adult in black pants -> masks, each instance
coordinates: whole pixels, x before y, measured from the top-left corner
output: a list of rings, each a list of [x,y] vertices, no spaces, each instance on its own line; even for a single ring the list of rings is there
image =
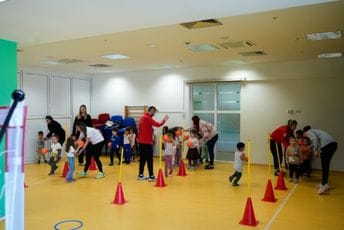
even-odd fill
[[[218,134],[216,129],[211,123],[201,120],[200,119],[197,115],[196,115],[192,117],[193,124],[193,128],[192,129],[196,131],[202,139],[201,140],[201,141],[206,143],[208,149],[209,159],[210,159],[209,164],[205,166],[205,169],[214,169],[214,151],[215,145],[218,139]]]
[[[99,171],[97,177],[96,175],[96,179],[102,178],[105,176],[102,167],[102,163],[99,158],[100,158],[101,152],[104,146],[105,142],[103,137],[100,131],[97,129],[91,127],[87,127],[84,122],[78,122],[76,125],[76,129],[80,132],[79,139],[80,140],[85,139],[85,143],[83,147],[79,152],[86,150],[86,163],[84,169],[84,170],[78,175],[82,177],[87,176],[87,172],[89,167],[91,163],[91,158],[93,157],[97,165]]]
[[[330,184],[329,186],[328,182],[330,163],[332,158],[337,149],[337,142],[326,132],[322,130],[319,130],[313,129],[309,126],[307,126],[303,128],[304,136],[307,137],[311,140],[314,153],[314,154],[317,158],[320,155],[322,171],[322,179],[321,183],[318,187],[318,194],[323,194],[330,189]]]
[[[289,137],[293,136],[293,133],[297,126],[297,121],[295,120],[289,120],[287,124],[288,125],[284,125],[277,128],[271,133],[270,138],[270,150],[273,157],[274,167],[275,171],[275,175],[279,175],[280,166],[282,165],[283,159],[283,152],[282,145],[283,145],[285,149],[289,144]],[[276,147],[277,144],[277,149]]]
[[[51,136],[56,135],[60,138],[59,139],[58,141],[61,145],[62,146],[65,140],[65,131],[62,127],[61,124],[53,119],[52,116],[48,115],[45,117],[47,124],[47,125],[49,132],[46,136],[46,138],[50,138]]]
[[[153,168],[153,126],[157,127],[161,127],[168,119],[167,114],[162,121],[158,122],[152,118],[158,110],[153,106],[148,107],[148,112],[141,116],[139,123],[138,138],[140,159],[138,180],[145,180],[144,172],[144,168],[146,161],[148,166],[149,176],[148,181],[154,181],[155,179]]]
[[[87,109],[86,105],[81,105],[79,108],[79,112],[77,116],[75,117],[73,125],[73,129],[72,136],[74,136],[76,140],[77,139],[79,138],[80,133],[76,128],[76,124],[79,122],[84,122],[87,127],[93,127],[91,116],[87,113]],[[78,161],[79,165],[83,165],[84,161],[84,152],[81,152],[78,156]]]

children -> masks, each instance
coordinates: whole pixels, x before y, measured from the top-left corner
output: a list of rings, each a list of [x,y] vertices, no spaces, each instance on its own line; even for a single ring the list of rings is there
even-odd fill
[[[60,143],[59,142],[59,136],[55,135],[51,136],[51,149],[50,151],[51,153],[49,161],[49,164],[51,167],[50,173],[48,175],[53,175],[58,167],[57,165],[56,165],[61,158],[62,147]]]
[[[166,177],[171,176],[173,176],[173,159],[175,152],[175,144],[173,139],[173,135],[170,133],[164,135],[167,135],[168,139],[163,141],[164,149],[164,153],[163,151],[165,163],[165,175]]]
[[[243,161],[245,161],[246,157],[246,154],[244,153],[245,149],[245,144],[241,142],[240,142],[238,143],[237,144],[237,150],[235,153],[235,157],[233,165],[233,167],[235,170],[235,172],[229,177],[229,181],[232,182],[232,186],[239,186],[239,184],[238,183],[242,175]]]
[[[130,147],[131,149],[130,141],[129,139],[131,135],[130,133],[130,129],[128,126],[125,130],[124,134],[123,138],[124,137],[123,145],[124,151],[124,159],[123,163],[130,164]]]
[[[295,137],[290,137],[289,140],[290,145],[288,146],[286,151],[287,161],[289,165],[289,177],[290,175],[289,181],[292,182],[294,173],[295,171],[295,174],[296,178],[295,183],[299,183],[300,169],[300,165],[302,162],[302,158],[301,149],[298,145]]]
[[[121,144],[120,142],[120,138],[118,134],[118,129],[114,127],[113,129],[112,127],[112,133],[111,140],[110,145],[111,143],[110,156],[110,162],[109,166],[113,166],[114,160],[114,158],[115,152],[118,159],[119,159],[118,164],[119,166],[121,161],[120,148]]]
[[[199,149],[198,151],[199,146],[199,142],[197,136],[198,136],[195,130],[191,130],[190,133],[190,137],[187,143],[188,149],[187,153],[187,157],[189,164],[188,169],[195,170],[197,165],[197,161],[199,153]]]
[[[130,157],[131,157],[133,161],[135,161],[136,153],[137,155],[136,146],[136,135],[133,127],[130,127],[129,129],[129,133],[130,135],[128,136],[130,144]]]
[[[176,149],[175,153],[174,166],[179,166],[179,164],[181,160],[181,150],[182,152],[181,146],[182,142],[181,140],[181,136],[176,133],[177,132],[179,131],[179,133],[181,132],[178,128],[175,132],[174,138],[174,142]]]
[[[37,152],[38,157],[37,164],[41,164],[40,163],[42,157],[44,161],[44,163],[47,163],[47,161],[43,153],[42,154],[42,150],[45,146],[45,141],[43,131],[39,131],[38,133],[37,148],[36,152]]]
[[[65,178],[67,182],[72,182],[74,181],[73,177],[74,169],[75,169],[74,160],[76,149],[75,151],[74,141],[73,137],[68,137],[65,146],[65,150],[67,157],[68,160],[67,160],[69,168],[69,170]]]
[[[306,137],[304,137],[303,140],[303,145],[299,146],[301,147],[302,157],[302,161],[303,161],[301,166],[303,175],[305,174],[308,176],[306,177],[311,177],[311,159],[313,155],[313,151],[310,139]]]
[[[303,145],[303,131],[301,130],[297,130],[295,133],[297,142],[300,147]]]

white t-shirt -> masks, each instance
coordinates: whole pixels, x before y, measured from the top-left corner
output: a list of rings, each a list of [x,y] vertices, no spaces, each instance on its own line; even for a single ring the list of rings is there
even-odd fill
[[[167,142],[165,142],[164,145],[164,156],[167,155],[174,155],[175,149],[173,143]]]
[[[51,146],[51,156],[55,157],[56,156],[58,155],[58,150],[60,149],[61,151],[61,155],[62,153],[62,147],[60,143],[55,143],[57,144],[52,143]]]
[[[103,141],[104,141],[104,139],[100,131],[97,129],[89,127],[86,127],[87,137],[88,138],[90,139],[90,142],[94,145],[99,143]],[[81,132],[80,133],[79,139],[80,138],[84,138],[85,136],[85,134]]]
[[[66,153],[67,157],[74,157],[75,155],[74,156],[75,152],[75,148],[74,150],[73,146],[70,146],[69,151]]]
[[[243,152],[237,151],[235,153],[235,157],[233,167],[237,172],[242,172],[242,171],[243,159],[242,161],[240,157],[242,153]]]
[[[130,144],[129,137],[130,134],[124,134],[123,137],[123,144],[125,145],[126,144]]]

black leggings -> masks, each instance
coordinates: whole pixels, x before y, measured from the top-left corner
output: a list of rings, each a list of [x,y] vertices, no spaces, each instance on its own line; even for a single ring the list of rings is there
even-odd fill
[[[215,135],[215,136],[210,139],[210,140],[206,142],[208,150],[210,160],[209,165],[214,165],[214,148],[216,143],[218,139],[218,134]]]
[[[322,148],[321,149],[321,154],[320,152],[322,171],[322,180],[321,184],[324,185],[328,183],[329,171],[330,164],[332,156],[333,156],[337,149],[337,142],[332,142]]]
[[[300,173],[300,165],[293,164],[289,164],[289,177],[292,178],[293,178],[294,174],[294,171],[296,175],[296,179],[299,179]]]
[[[105,142],[103,141],[94,145],[90,143],[89,143],[86,148],[86,163],[84,168],[84,172],[86,173],[91,163],[91,158],[93,157],[97,165],[99,172],[102,172],[103,174],[102,164],[99,158]]]
[[[273,157],[273,159],[274,167],[275,171],[279,171],[279,166],[282,165],[282,159],[283,161],[282,152],[282,144],[277,142],[278,153],[276,147],[276,143],[275,141],[271,139],[270,142],[270,150]],[[278,158],[279,156],[279,161],[281,162],[278,162]]]
[[[139,170],[139,175],[143,175],[144,171],[144,167],[147,160],[147,163],[149,174],[150,177],[154,175],[153,168],[153,148],[152,144],[139,144],[139,153],[140,157]]]

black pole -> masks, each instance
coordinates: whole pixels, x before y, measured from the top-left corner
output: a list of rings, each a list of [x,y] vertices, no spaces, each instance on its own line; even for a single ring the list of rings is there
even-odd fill
[[[18,103],[19,102],[24,100],[25,96],[24,92],[21,90],[14,90],[12,94],[13,103],[10,108],[0,131],[0,144],[2,140],[6,130],[9,124],[11,118],[16,107]]]

